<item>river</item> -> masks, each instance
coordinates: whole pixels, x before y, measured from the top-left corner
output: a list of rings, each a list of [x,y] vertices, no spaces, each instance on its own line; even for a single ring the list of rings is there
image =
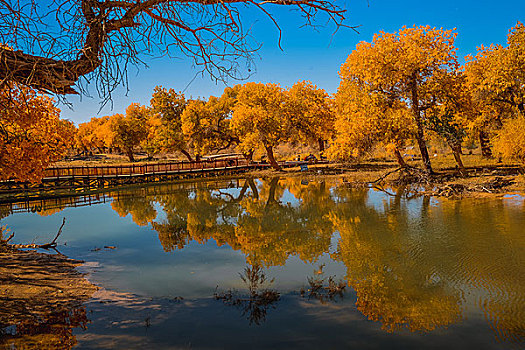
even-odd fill
[[[229,349],[254,348],[317,349],[321,348],[396,349],[510,349],[523,347],[525,338],[525,197],[515,194],[494,198],[439,199],[416,195],[401,188],[378,189],[355,187],[337,178],[276,177],[272,178],[246,178],[162,184],[111,190],[88,196],[46,200],[0,206],[1,223],[15,232],[13,243],[50,242],[65,216],[66,224],[59,240],[58,252],[72,258],[84,260],[85,264],[79,268],[90,282],[100,288],[77,310],[69,310],[70,315],[83,314],[82,322],[57,322],[51,309],[49,319],[36,320],[32,326],[2,325],[1,338],[5,347],[44,348],[46,341],[80,349],[105,348],[140,349]]]

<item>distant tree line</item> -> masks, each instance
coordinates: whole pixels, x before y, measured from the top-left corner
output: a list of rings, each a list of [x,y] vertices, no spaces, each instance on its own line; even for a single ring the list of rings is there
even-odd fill
[[[2,179],[13,178],[37,181],[41,170],[33,170],[29,176],[27,169],[40,169],[61,158],[68,148],[103,152],[116,151],[125,153],[131,162],[139,149],[152,157],[157,154],[179,152],[190,160],[199,160],[202,156],[228,149],[236,149],[251,161],[255,151],[265,152],[270,163],[276,169],[280,169],[273,150],[281,143],[299,143],[314,146],[333,160],[357,161],[380,145],[389,150],[402,168],[406,166],[403,149],[408,145],[418,145],[425,171],[433,171],[427,144],[429,139],[440,140],[448,145],[460,169],[464,171],[461,155],[465,143],[478,142],[485,157],[495,154],[509,160],[525,161],[525,26],[519,22],[509,32],[506,46],[494,45],[480,48],[475,56],[467,56],[465,65],[459,65],[454,44],[457,35],[454,31],[425,27],[404,27],[397,32],[376,34],[371,43],[361,42],[341,66],[339,90],[331,96],[310,82],[301,81],[286,89],[271,83],[266,84],[250,82],[226,88],[220,97],[211,96],[208,100],[188,99],[181,92],[157,86],[147,107],[132,103],[123,114],[94,118],[76,128],[70,122],[59,121],[58,112],[50,99],[25,86],[13,83],[10,88],[2,90],[0,118],[0,167]],[[39,151],[30,157],[25,157],[36,145]]]

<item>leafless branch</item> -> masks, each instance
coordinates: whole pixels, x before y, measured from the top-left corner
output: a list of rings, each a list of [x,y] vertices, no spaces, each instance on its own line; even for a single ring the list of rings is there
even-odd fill
[[[47,92],[59,94],[88,94],[87,85],[94,82],[100,97],[110,99],[111,93],[118,85],[127,83],[127,70],[129,65],[141,65],[145,56],[186,56],[192,58],[194,65],[218,80],[247,77],[256,51],[260,47],[250,35],[250,27],[244,28],[246,8],[257,8],[277,26],[281,38],[281,29],[271,9],[276,6],[288,6],[295,9],[304,19],[305,25],[314,26],[323,17],[337,29],[345,26],[345,10],[335,5],[335,1],[315,0],[276,0],[266,1],[242,0],[52,0],[50,5],[41,1],[0,0],[0,82],[13,81]]]

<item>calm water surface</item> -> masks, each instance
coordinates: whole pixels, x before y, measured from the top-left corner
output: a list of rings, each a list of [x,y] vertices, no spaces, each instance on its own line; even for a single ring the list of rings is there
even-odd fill
[[[266,179],[242,179],[159,185],[111,191],[97,196],[42,201],[10,207],[0,206],[1,223],[17,233],[14,239],[21,243],[50,241],[65,216],[67,222],[60,240],[59,252],[86,262],[81,268],[90,282],[101,288],[82,307],[88,321],[85,327],[72,328],[76,348],[170,349],[177,348],[213,349],[250,348],[307,348],[409,349],[436,348],[518,349],[525,345],[525,197],[512,195],[497,199],[438,200],[406,193],[403,189],[389,189],[388,193],[372,189],[353,188],[337,180],[309,181],[305,178],[270,178]],[[6,344],[16,338],[16,327],[9,327]]]

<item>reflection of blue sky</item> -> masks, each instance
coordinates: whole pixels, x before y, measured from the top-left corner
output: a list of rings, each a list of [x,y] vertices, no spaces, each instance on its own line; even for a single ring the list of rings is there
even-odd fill
[[[75,330],[79,349],[91,348],[154,349],[277,349],[481,349],[513,349],[518,347],[511,344],[498,344],[493,342],[492,336],[487,324],[477,319],[450,326],[447,330],[438,330],[429,334],[402,332],[391,334],[383,331],[378,323],[369,321],[353,306],[356,300],[354,294],[346,293],[346,299],[337,303],[321,304],[317,301],[293,295],[283,295],[275,306],[267,311],[266,321],[260,325],[250,325],[239,309],[211,299],[205,299],[177,302],[167,299],[158,299],[125,303],[113,303],[103,304],[96,302],[88,304],[89,316],[92,322],[86,331]],[[149,304],[152,308],[143,308]],[[146,318],[149,324],[146,328]]]

